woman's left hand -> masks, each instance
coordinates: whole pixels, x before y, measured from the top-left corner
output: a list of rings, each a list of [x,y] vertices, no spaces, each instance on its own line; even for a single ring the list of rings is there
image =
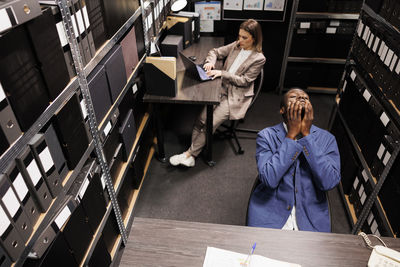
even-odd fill
[[[217,78],[221,76],[222,72],[221,70],[209,70],[211,71],[207,71],[206,74],[213,79]]]

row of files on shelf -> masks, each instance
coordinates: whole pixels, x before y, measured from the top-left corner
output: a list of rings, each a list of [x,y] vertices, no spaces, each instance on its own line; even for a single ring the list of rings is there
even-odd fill
[[[366,0],[365,3],[367,5],[377,14],[378,14],[388,22],[398,29],[400,29],[400,3],[396,0]]]
[[[54,16],[55,7],[44,9],[42,15],[24,24],[12,29],[0,37],[0,42],[2,49],[0,53],[0,124],[1,128],[0,135],[0,151],[1,155],[24,131],[29,129],[52,101],[56,98],[75,74],[71,64],[72,56],[65,39],[64,33],[61,22],[57,22],[57,16],[61,16],[58,11]],[[127,79],[136,67],[139,60],[145,54],[143,31],[141,17],[139,17],[133,26],[124,37],[103,59],[88,77],[89,85],[97,119],[99,123],[126,84]],[[87,14],[84,9],[75,15]],[[95,49],[89,49],[91,56],[95,54]],[[84,42],[85,38],[81,38],[80,45]],[[86,35],[91,36],[91,30]],[[85,107],[82,111],[86,114]],[[69,72],[67,66],[71,67]]]
[[[359,0],[323,0],[315,1],[299,0],[298,11],[301,12],[317,12],[340,13],[358,13],[361,7],[363,1]]]
[[[13,261],[17,261],[24,248],[24,245],[29,239],[40,214],[46,212],[51,204],[52,200],[58,196],[62,190],[71,168],[67,159],[73,160],[74,168],[81,159],[91,140],[87,127],[87,122],[83,120],[78,95],[74,95],[49,124],[43,128],[44,132],[36,135],[32,140],[30,144],[4,172],[0,179],[0,208],[1,222],[0,235],[2,241],[0,247],[6,250],[2,254]],[[136,137],[136,131],[144,115],[146,106],[132,90],[128,90],[109,123],[111,128],[103,131],[101,137],[106,158],[114,184],[122,163],[127,161]],[[135,189],[139,184],[142,176],[145,163],[146,149],[150,146],[149,139],[152,133],[146,132],[148,139],[139,154],[139,148],[135,151],[139,155],[133,164],[134,167],[128,176],[132,177]],[[58,142],[68,137],[74,144]],[[139,87],[138,91],[144,92],[144,85],[138,80]],[[82,130],[76,135],[72,134],[77,127]]]
[[[357,29],[357,33],[354,39],[354,44],[351,53],[351,58],[355,60],[364,70],[370,74],[374,82],[382,91],[388,100],[392,101],[394,105],[398,108],[400,107],[400,95],[398,89],[400,85],[400,34],[386,27],[383,23],[376,20],[367,14],[363,13]]]
[[[395,148],[399,145],[400,133],[395,123],[390,117],[382,104],[382,99],[376,96],[366,83],[363,75],[358,72],[356,66],[349,66],[346,70],[346,74],[339,104],[339,112],[342,116],[336,116],[331,131],[336,136],[341,156],[341,165],[342,185],[344,194],[349,196],[349,200],[354,206],[356,216],[360,215],[368,198],[391,158]],[[363,228],[365,231],[388,236],[400,233],[400,218],[395,206],[400,197],[400,183],[396,177],[399,175],[399,167],[392,167],[380,192],[379,196],[386,216],[378,203],[374,205]],[[349,137],[349,133],[354,137],[354,141]],[[359,150],[362,158],[358,156],[357,150]],[[385,222],[385,215],[389,223]]]

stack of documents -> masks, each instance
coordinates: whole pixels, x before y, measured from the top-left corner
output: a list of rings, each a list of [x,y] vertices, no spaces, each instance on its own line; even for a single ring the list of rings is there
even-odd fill
[[[245,261],[248,255],[226,250],[216,248],[212,247],[207,247],[206,256],[202,267],[244,267],[240,264]],[[271,259],[263,256],[257,255],[251,255],[250,260],[246,266],[249,267],[263,267],[267,266],[280,267],[301,267],[301,265]]]

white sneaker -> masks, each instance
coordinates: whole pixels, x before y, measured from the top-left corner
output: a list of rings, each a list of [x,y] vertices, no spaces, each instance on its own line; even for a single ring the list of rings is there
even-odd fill
[[[176,166],[181,164],[187,167],[194,167],[195,163],[195,158],[192,156],[187,157],[185,153],[181,153],[183,154],[178,154],[171,157],[170,157],[169,161],[171,165]]]

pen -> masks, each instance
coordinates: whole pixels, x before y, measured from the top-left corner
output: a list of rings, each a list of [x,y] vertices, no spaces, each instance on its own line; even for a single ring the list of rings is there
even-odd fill
[[[250,260],[250,256],[253,254],[256,247],[256,243],[254,243],[250,252],[247,256],[245,261],[241,263],[241,266],[248,266],[248,264]]]

